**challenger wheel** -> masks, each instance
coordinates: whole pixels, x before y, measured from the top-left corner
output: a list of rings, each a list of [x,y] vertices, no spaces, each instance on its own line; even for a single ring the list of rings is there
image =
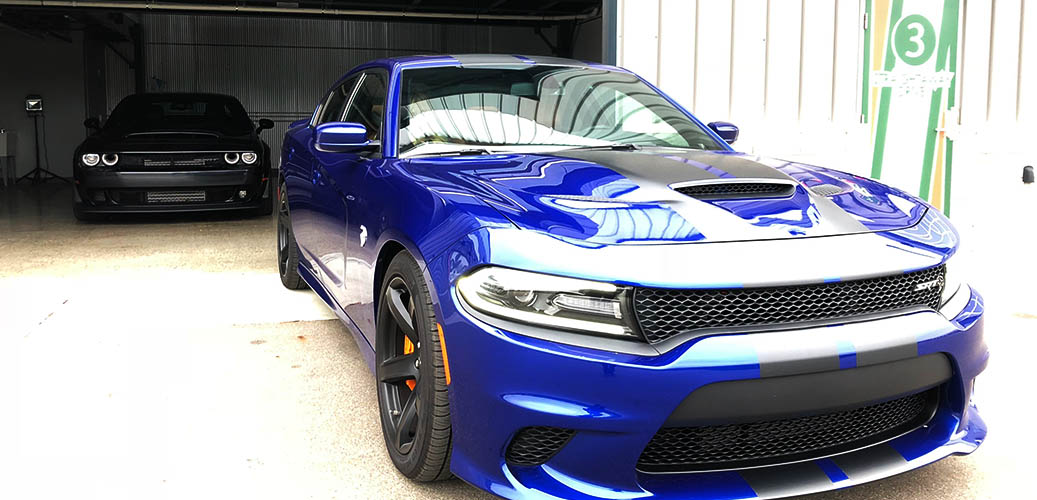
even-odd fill
[[[436,319],[428,288],[416,261],[403,251],[389,264],[382,284],[377,318],[376,369],[377,388],[382,429],[388,452],[395,466],[407,477],[417,481],[432,481],[450,478],[451,431],[446,379]]]
[[[279,272],[282,284],[288,289],[304,289],[308,286],[298,272],[298,257],[299,251],[292,231],[284,182],[282,181],[279,186],[278,193],[277,238],[278,242],[277,253]]]

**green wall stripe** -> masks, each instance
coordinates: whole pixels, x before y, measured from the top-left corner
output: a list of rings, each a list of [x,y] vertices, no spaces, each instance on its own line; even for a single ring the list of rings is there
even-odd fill
[[[891,94],[891,87],[883,87],[880,95],[879,108],[876,125],[875,142],[871,177],[880,178],[883,163],[885,140]],[[889,72],[895,67],[896,58],[893,52],[893,43],[892,36],[894,27],[901,17],[903,5],[903,0],[894,0],[891,10],[886,37],[886,50],[884,70]]]

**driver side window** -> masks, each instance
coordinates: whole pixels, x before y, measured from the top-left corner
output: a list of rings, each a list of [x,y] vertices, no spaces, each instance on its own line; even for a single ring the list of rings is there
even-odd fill
[[[345,115],[344,121],[360,123],[366,127],[368,132],[368,139],[372,141],[380,141],[387,87],[385,73],[377,71],[371,71],[366,73],[361,81]]]
[[[348,79],[341,85],[333,90],[329,95],[320,112],[320,116],[315,123],[318,125],[331,122],[343,121],[343,113],[348,102],[361,75],[357,75]]]

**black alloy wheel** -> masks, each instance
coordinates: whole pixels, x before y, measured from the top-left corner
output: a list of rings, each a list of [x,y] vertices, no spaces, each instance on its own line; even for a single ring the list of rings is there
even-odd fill
[[[304,289],[308,286],[298,272],[298,263],[299,252],[292,229],[284,181],[279,184],[277,194],[278,204],[277,227],[277,255],[279,272],[282,284],[287,288],[295,290]]]
[[[380,297],[377,321],[376,357],[377,390],[382,427],[387,449],[396,467],[406,476],[417,481],[434,481],[451,477],[449,469],[451,428],[444,367],[436,321],[428,289],[417,263],[408,254],[400,252],[387,267]]]

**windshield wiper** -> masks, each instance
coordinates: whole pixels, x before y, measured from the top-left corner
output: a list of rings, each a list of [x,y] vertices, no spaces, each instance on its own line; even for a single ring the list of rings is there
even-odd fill
[[[618,143],[616,144],[593,146],[583,146],[567,149],[568,150],[602,150],[625,151],[636,151],[641,149],[641,146],[628,143]]]
[[[473,148],[469,149],[464,149],[458,150],[427,153],[414,155],[415,157],[436,156],[462,156],[485,155],[494,154],[490,151],[482,148]]]

